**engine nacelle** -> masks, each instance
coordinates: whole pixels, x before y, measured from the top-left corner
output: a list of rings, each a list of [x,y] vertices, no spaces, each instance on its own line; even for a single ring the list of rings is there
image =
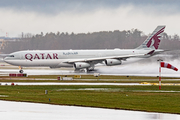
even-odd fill
[[[90,65],[89,63],[81,62],[76,62],[78,63],[74,63],[74,68],[77,69],[87,68],[91,66]]]
[[[106,58],[105,63],[107,66],[120,65],[122,63],[121,60],[113,59],[107,59]]]

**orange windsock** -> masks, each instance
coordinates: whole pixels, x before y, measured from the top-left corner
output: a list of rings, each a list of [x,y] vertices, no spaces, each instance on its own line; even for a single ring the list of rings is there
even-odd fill
[[[163,67],[175,70],[176,71],[178,71],[178,69],[170,64],[169,63],[161,62],[161,67]]]

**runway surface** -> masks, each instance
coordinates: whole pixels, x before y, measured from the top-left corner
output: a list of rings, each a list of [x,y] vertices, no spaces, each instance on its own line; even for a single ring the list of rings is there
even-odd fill
[[[58,83],[46,82],[42,83],[44,82],[36,83],[38,82],[31,83],[27,82],[29,83],[21,82],[23,83],[19,82],[14,82],[15,86],[16,84],[19,85],[144,85],[146,84],[134,83]],[[4,84],[11,85],[12,81],[11,83],[9,82],[10,83],[6,82],[1,82],[1,85],[6,85]]]
[[[122,66],[109,67],[105,66],[95,68],[98,70],[89,73],[81,72],[74,72],[74,70],[70,69],[71,70],[58,69],[40,68],[42,69],[37,68],[33,68],[29,69],[28,68],[24,69],[24,73],[27,73],[27,75],[85,75],[89,74],[100,73],[102,75],[114,75],[131,76],[159,76],[159,68],[157,67],[150,70],[150,68],[145,68],[141,70],[135,69],[134,67],[130,69],[123,68]],[[164,77],[180,77],[180,70],[178,71],[177,72],[169,69],[162,68],[161,76]],[[18,68],[16,69],[0,69],[0,75],[8,75],[10,73],[18,73]],[[146,66],[141,66],[144,67]],[[148,70],[150,71],[145,71]],[[113,71],[115,72],[112,72]]]
[[[104,109],[98,108],[84,107],[66,106],[54,105],[44,104],[34,103],[18,102],[2,101],[0,100],[1,109],[0,110],[0,119],[3,120],[121,120],[154,120],[152,119],[161,120],[178,120],[180,119],[180,115],[173,114],[155,113],[148,112],[130,111],[124,110]]]

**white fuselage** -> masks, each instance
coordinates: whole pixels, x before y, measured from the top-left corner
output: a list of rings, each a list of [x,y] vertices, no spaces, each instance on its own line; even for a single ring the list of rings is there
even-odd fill
[[[33,50],[21,51],[12,53],[7,57],[3,60],[6,62],[13,65],[20,66],[25,66],[29,67],[46,66],[54,68],[59,67],[71,67],[74,65],[66,61],[77,60],[92,58],[96,58],[112,56],[131,55],[141,54],[145,54],[149,52],[149,50],[135,49],[105,49],[103,50]]]

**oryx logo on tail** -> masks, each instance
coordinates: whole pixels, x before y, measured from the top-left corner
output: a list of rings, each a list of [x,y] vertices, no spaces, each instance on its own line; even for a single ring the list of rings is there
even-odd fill
[[[150,46],[154,46],[155,49],[159,49],[158,48],[160,41],[160,37],[162,37],[157,35],[160,35],[163,31],[164,33],[164,28],[166,27],[164,27],[160,30],[152,37],[151,38],[146,45],[149,49]],[[152,45],[152,40],[154,40],[154,43]]]
[[[164,32],[165,26],[158,26],[153,32],[149,37],[148,35],[148,38],[144,41],[142,45],[141,45],[137,48],[135,49],[148,49],[146,48],[154,49],[158,49],[159,45],[161,41],[160,39],[163,32]]]

